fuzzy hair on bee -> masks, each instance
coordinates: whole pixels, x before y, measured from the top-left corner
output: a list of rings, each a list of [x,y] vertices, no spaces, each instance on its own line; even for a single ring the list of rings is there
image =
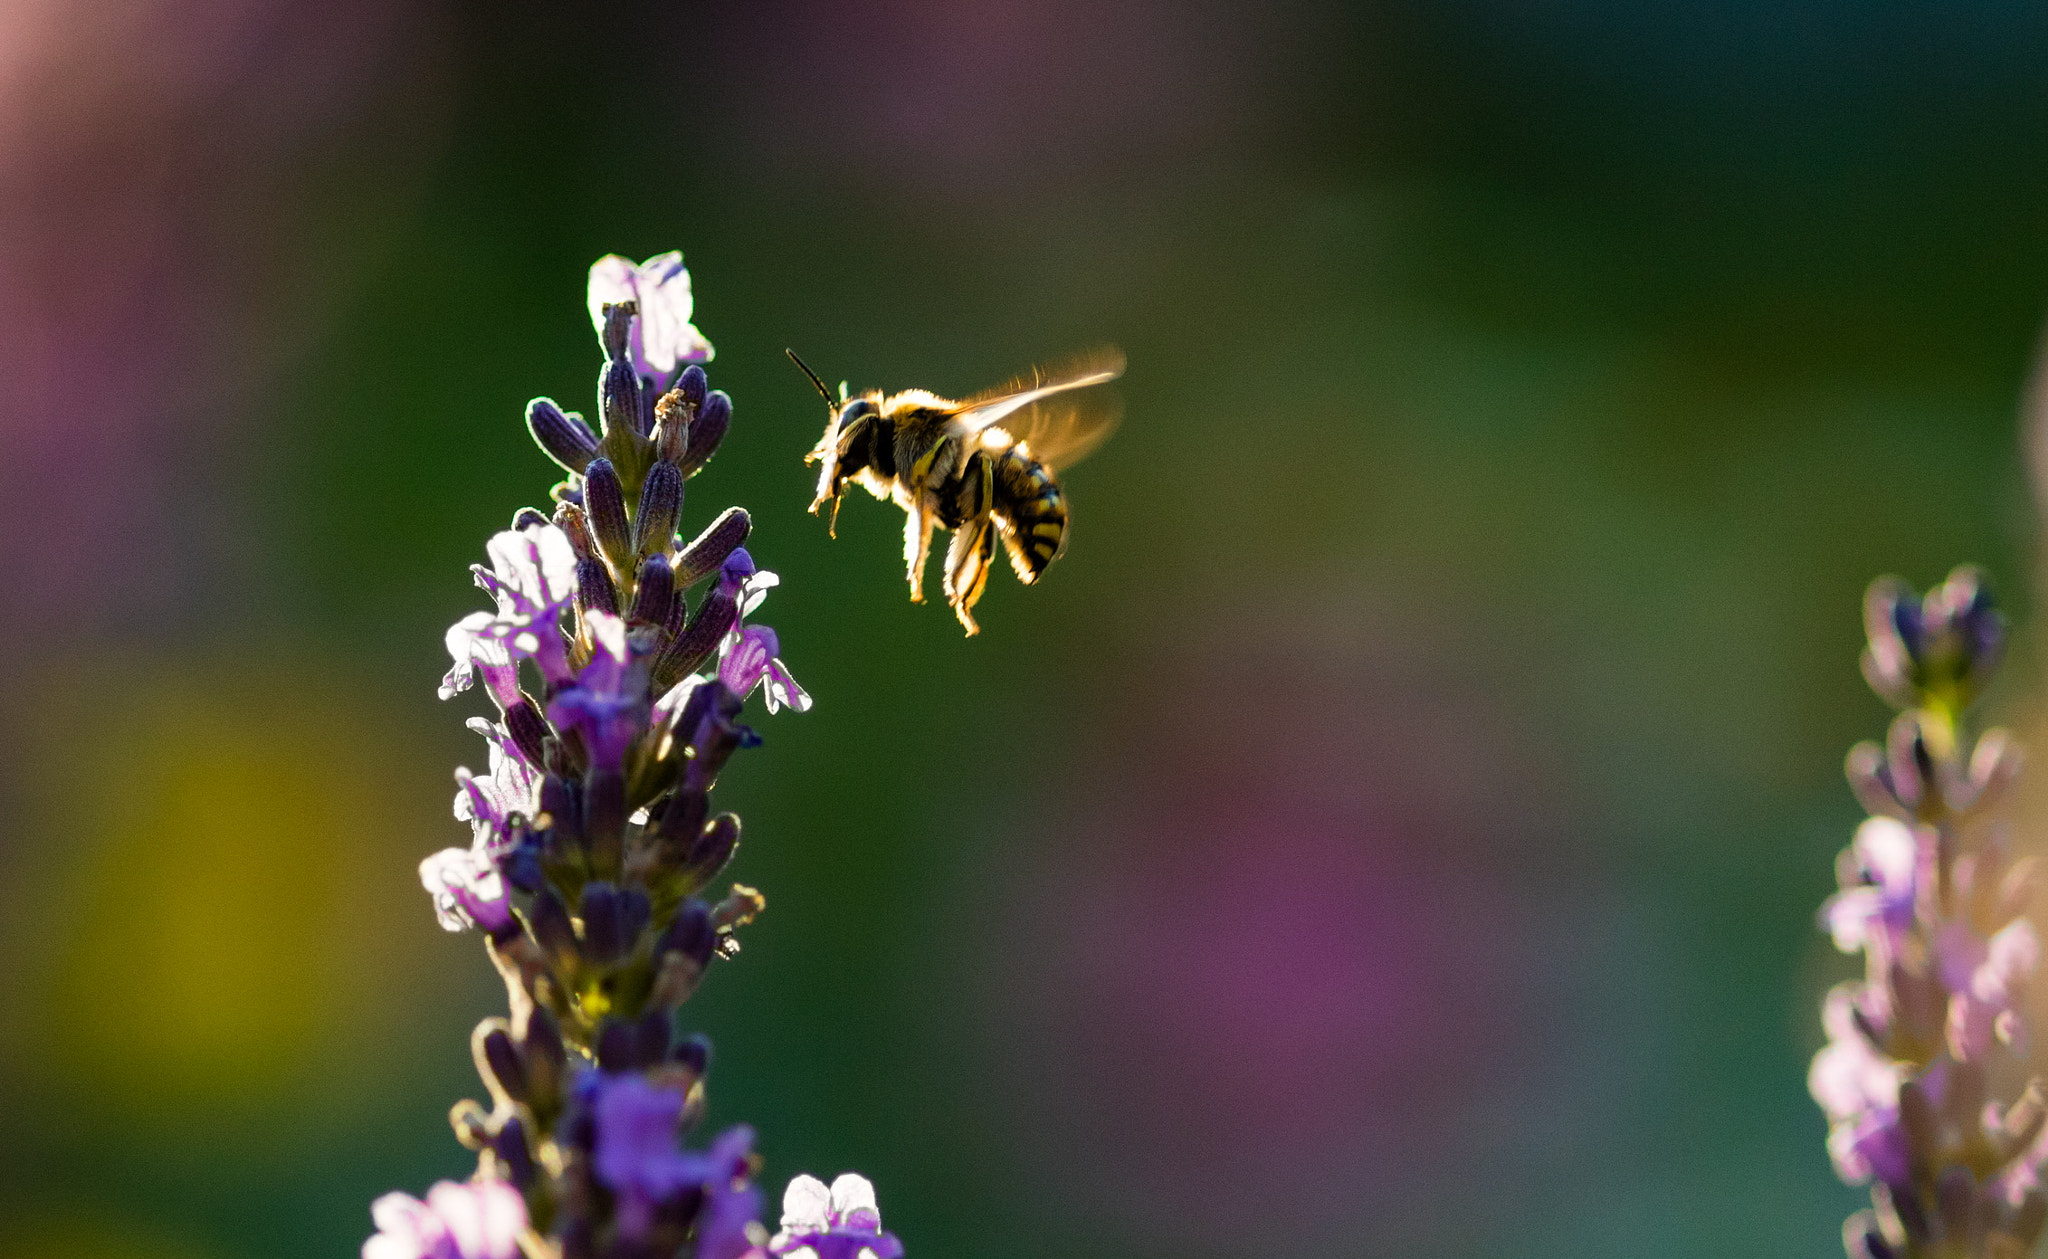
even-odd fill
[[[972,610],[981,597],[999,543],[1020,583],[1032,585],[1066,548],[1070,510],[1054,469],[1070,467],[1106,439],[1121,416],[1113,397],[1105,392],[1070,394],[1115,380],[1125,368],[1122,351],[1107,346],[961,401],[914,389],[886,395],[875,389],[850,397],[843,382],[836,398],[792,350],[790,356],[826,400],[830,420],[806,462],[821,465],[812,514],[829,505],[828,529],[835,535],[840,500],[849,483],[859,484],[879,500],[893,501],[906,512],[905,559],[911,600],[921,602],[933,533],[942,527],[953,534],[945,559],[943,594],[970,637],[979,631]]]

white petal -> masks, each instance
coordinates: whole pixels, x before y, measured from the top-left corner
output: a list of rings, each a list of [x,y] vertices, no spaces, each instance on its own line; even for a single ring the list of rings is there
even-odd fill
[[[781,1229],[787,1233],[822,1231],[830,1227],[829,1216],[831,1192],[824,1183],[816,1177],[805,1174],[792,1179],[785,1191]]]
[[[603,309],[605,305],[637,300],[635,264],[621,255],[612,254],[599,259],[590,269],[587,292],[587,302],[594,329],[601,335],[603,331]]]
[[[850,1172],[840,1175],[832,1184],[830,1194],[832,1215],[836,1220],[843,1221],[854,1211],[862,1209],[874,1212],[879,1222],[879,1214],[873,1185],[866,1177]]]

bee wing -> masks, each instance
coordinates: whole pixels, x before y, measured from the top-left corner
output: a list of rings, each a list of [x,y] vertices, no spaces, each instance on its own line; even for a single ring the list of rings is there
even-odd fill
[[[1045,437],[1054,438],[1050,430],[1063,426],[1057,418],[1065,412],[1048,410],[1039,405],[1044,399],[1064,392],[1113,381],[1121,375],[1126,361],[1122,351],[1112,346],[1099,348],[1053,366],[1034,369],[1032,376],[972,397],[960,403],[951,423],[957,433],[974,435],[999,424],[1018,441],[1032,440],[1021,429],[1046,429]],[[1085,444],[1088,449],[1108,435],[1106,429]],[[1042,418],[1021,417],[1013,422],[1011,418],[1029,409]],[[1044,451],[1035,441],[1032,448],[1036,457],[1047,461]],[[1110,427],[1116,419],[1111,412]]]
[[[1040,462],[1055,469],[1068,468],[1093,451],[1114,432],[1123,415],[1120,401],[1110,394],[1078,399],[1039,400],[984,431],[984,444],[997,439],[996,434],[1004,434]]]

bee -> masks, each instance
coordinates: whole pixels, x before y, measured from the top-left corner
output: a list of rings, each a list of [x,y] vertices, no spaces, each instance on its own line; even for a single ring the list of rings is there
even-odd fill
[[[1097,394],[1082,400],[1062,396],[1116,379],[1125,367],[1122,352],[1111,346],[958,402],[918,389],[886,395],[875,389],[850,398],[843,382],[837,400],[792,350],[790,356],[825,398],[830,416],[825,432],[805,462],[821,464],[812,514],[830,503],[829,531],[835,536],[840,498],[850,480],[906,511],[905,556],[911,601],[923,602],[924,574],[935,528],[953,531],[945,559],[944,594],[968,635],[979,632],[972,610],[983,593],[999,538],[1020,583],[1031,585],[1066,548],[1069,508],[1054,469],[1068,467],[1106,440],[1120,416],[1113,400]]]

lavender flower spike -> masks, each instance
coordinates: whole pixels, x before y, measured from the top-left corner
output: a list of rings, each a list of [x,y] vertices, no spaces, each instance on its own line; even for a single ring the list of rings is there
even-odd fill
[[[520,1259],[518,1238],[528,1225],[525,1202],[517,1190],[501,1181],[490,1180],[465,1184],[443,1181],[432,1187],[425,1202],[395,1191],[372,1203],[371,1214],[380,1231],[362,1245],[362,1259]]]
[[[819,1178],[803,1174],[793,1179],[785,1191],[781,1229],[768,1243],[769,1253],[796,1259],[900,1259],[905,1248],[894,1235],[883,1232],[873,1187],[866,1178],[851,1172],[840,1175],[828,1189]]]
[[[714,886],[739,848],[740,818],[712,801],[722,768],[759,738],[739,721],[745,697],[762,688],[770,710],[811,705],[781,660],[774,630],[745,622],[779,581],[742,548],[751,517],[731,507],[678,556],[682,478],[697,472],[732,420],[730,403],[697,366],[712,350],[691,324],[690,278],[674,252],[637,264],[612,256],[591,268],[590,307],[606,360],[598,384],[603,443],[552,404],[534,404],[532,428],[544,452],[571,472],[554,490],[554,523],[529,507],[489,541],[489,566],[471,570],[496,603],[450,629],[443,699],[484,680],[499,719],[468,722],[488,742],[488,772],[458,770],[454,817],[470,826],[470,844],[431,854],[418,868],[443,928],[481,928],[511,1009],[476,1025],[469,1044],[488,1097],[461,1101],[448,1114],[457,1139],[478,1157],[474,1181],[438,1184],[423,1201],[398,1193],[379,1198],[363,1259],[771,1259],[752,1128],[731,1126],[701,1149],[684,1142],[705,1114],[710,1040],[682,1033],[681,1008],[711,975],[738,960],[740,931],[767,903],[757,888]],[[792,1187],[780,1252],[808,1259],[901,1259],[902,1244],[882,1231],[868,1182],[849,1175],[830,1188],[808,1177]],[[1995,1025],[2017,953],[1988,941],[1970,974]]]
[[[2048,1221],[2048,1198],[2042,1190],[2044,1085],[2038,1080],[2007,1102],[1992,1091],[2024,1068],[2022,992],[2039,956],[2038,938],[2023,913],[2030,894],[2027,864],[2014,861],[1996,806],[2014,763],[2009,739],[1995,732],[1973,740],[1963,713],[2002,653],[2002,624],[1975,570],[1960,569],[1922,600],[1893,578],[1875,583],[1866,599],[1865,677],[1900,711],[1885,745],[1861,744],[1848,758],[1852,787],[1872,812],[1836,865],[1841,889],[1822,908],[1821,923],[1842,951],[1863,953],[1864,978],[1832,989],[1822,1011],[1829,1042],[1812,1061],[1808,1088],[1829,1119],[1828,1150],[1839,1175],[1851,1184],[1872,1183],[1872,1206],[1846,1221],[1843,1242],[1851,1259],[2014,1259],[2031,1251]]]
[[[480,665],[499,708],[509,708],[518,701],[517,661],[532,658],[551,684],[568,680],[569,669],[557,618],[569,605],[576,591],[574,550],[565,534],[551,523],[496,533],[487,546],[491,567],[471,566],[477,584],[495,597],[497,611],[472,613],[449,629],[444,640],[454,663],[440,685],[441,699],[449,698],[472,685],[474,670]]]
[[[638,316],[629,339],[629,354],[636,373],[665,386],[669,376],[681,366],[711,361],[715,351],[692,323],[693,301],[690,278],[680,251],[670,251],[637,264],[619,255],[609,255],[597,261],[590,270],[587,300],[593,325],[601,336],[604,329],[604,306],[628,302],[637,302]]]

